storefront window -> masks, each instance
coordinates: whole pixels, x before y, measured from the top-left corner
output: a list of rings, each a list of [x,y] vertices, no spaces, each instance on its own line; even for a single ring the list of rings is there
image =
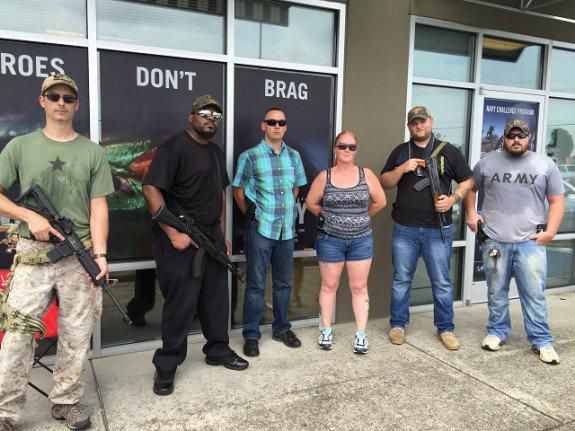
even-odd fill
[[[542,64],[542,46],[531,43],[485,36],[483,39],[483,45],[481,69],[481,79],[482,83],[538,89],[541,88]]]
[[[447,141],[460,149],[466,158],[468,154],[468,147],[470,123],[471,92],[467,90],[419,85],[414,85],[412,95],[412,106],[422,105],[427,107],[430,111],[434,119],[434,133],[439,139]],[[463,233],[462,204],[458,203],[453,208],[454,239],[462,239]],[[452,188],[455,189],[455,183]]]
[[[97,0],[98,38],[102,40],[142,45],[222,54],[225,50],[225,0],[208,0],[201,2],[168,2],[157,0],[138,0],[134,1],[118,0]]]
[[[332,11],[308,8],[281,2],[264,0],[236,0],[235,43],[235,52],[237,56],[329,66],[335,65],[335,32],[336,14]]]
[[[65,36],[86,38],[86,0],[16,0],[6,1],[0,1],[0,29],[22,32],[40,33],[59,36]]]
[[[473,78],[473,55],[475,43],[475,35],[457,31],[421,25],[417,25],[415,35],[415,46],[413,66],[414,70],[414,76],[439,79],[470,82]]]
[[[574,273],[574,258],[575,240],[569,240],[567,241],[554,241],[548,244],[547,245],[547,288],[552,288],[556,287],[569,286],[575,284]]]
[[[563,92],[575,92],[575,51],[570,51],[562,49],[553,49],[552,54],[552,59],[550,67],[551,79],[550,88],[552,91]]]
[[[559,232],[575,232],[575,155],[574,150],[575,128],[575,100],[554,99],[550,97],[548,107],[548,120],[546,140],[546,151],[548,156],[555,161],[562,175],[565,192],[565,214]]]

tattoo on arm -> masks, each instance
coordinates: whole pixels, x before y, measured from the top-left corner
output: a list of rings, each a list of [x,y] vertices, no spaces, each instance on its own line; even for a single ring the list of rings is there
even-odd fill
[[[458,202],[465,198],[467,194],[468,194],[472,187],[470,183],[468,182],[464,182],[460,184],[459,184],[457,188],[454,193],[455,195],[456,193],[459,198],[458,200],[456,196],[456,199]]]

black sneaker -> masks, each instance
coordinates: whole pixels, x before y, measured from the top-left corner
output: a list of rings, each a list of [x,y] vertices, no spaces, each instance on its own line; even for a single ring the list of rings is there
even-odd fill
[[[281,334],[273,334],[272,338],[277,341],[281,341],[282,342],[287,346],[291,348],[297,348],[301,346],[301,341],[299,340],[294,332],[290,330],[288,330]]]
[[[246,356],[251,357],[255,357],[259,356],[260,352],[259,351],[259,344],[258,340],[254,339],[247,339],[244,344],[243,351]]]
[[[169,395],[173,392],[174,384],[175,370],[172,372],[167,372],[156,370],[154,378],[153,392],[157,395],[162,396]]]
[[[229,355],[222,358],[216,358],[216,359],[206,356],[205,361],[208,365],[212,365],[216,366],[218,365],[222,365],[226,368],[233,370],[240,371],[247,369],[249,365],[249,362],[239,356],[235,352],[231,352]]]

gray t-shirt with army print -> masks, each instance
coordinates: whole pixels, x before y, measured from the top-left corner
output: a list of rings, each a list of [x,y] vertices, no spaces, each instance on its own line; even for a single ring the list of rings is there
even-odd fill
[[[530,235],[535,234],[537,225],[547,223],[546,204],[547,196],[556,196],[564,193],[562,177],[555,163],[547,157],[539,155],[530,151],[519,157],[513,157],[503,150],[488,155],[478,162],[473,171],[476,189],[483,191],[482,213],[485,220],[485,233],[494,240],[502,242],[514,243],[526,241]]]

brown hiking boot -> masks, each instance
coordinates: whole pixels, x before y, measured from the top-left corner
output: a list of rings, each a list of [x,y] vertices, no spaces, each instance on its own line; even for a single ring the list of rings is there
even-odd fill
[[[403,328],[399,327],[392,327],[389,333],[389,339],[392,344],[398,345],[402,345],[404,342],[405,336],[405,332]]]
[[[14,428],[11,422],[5,419],[0,419],[0,431],[14,431]]]
[[[58,420],[65,420],[69,429],[74,430],[84,430],[89,428],[91,424],[88,414],[77,403],[72,405],[66,404],[54,404],[51,411],[53,417]]]
[[[444,332],[440,334],[439,333],[438,337],[442,342],[445,348],[449,350],[458,350],[459,348],[459,343],[457,339],[452,332]]]

